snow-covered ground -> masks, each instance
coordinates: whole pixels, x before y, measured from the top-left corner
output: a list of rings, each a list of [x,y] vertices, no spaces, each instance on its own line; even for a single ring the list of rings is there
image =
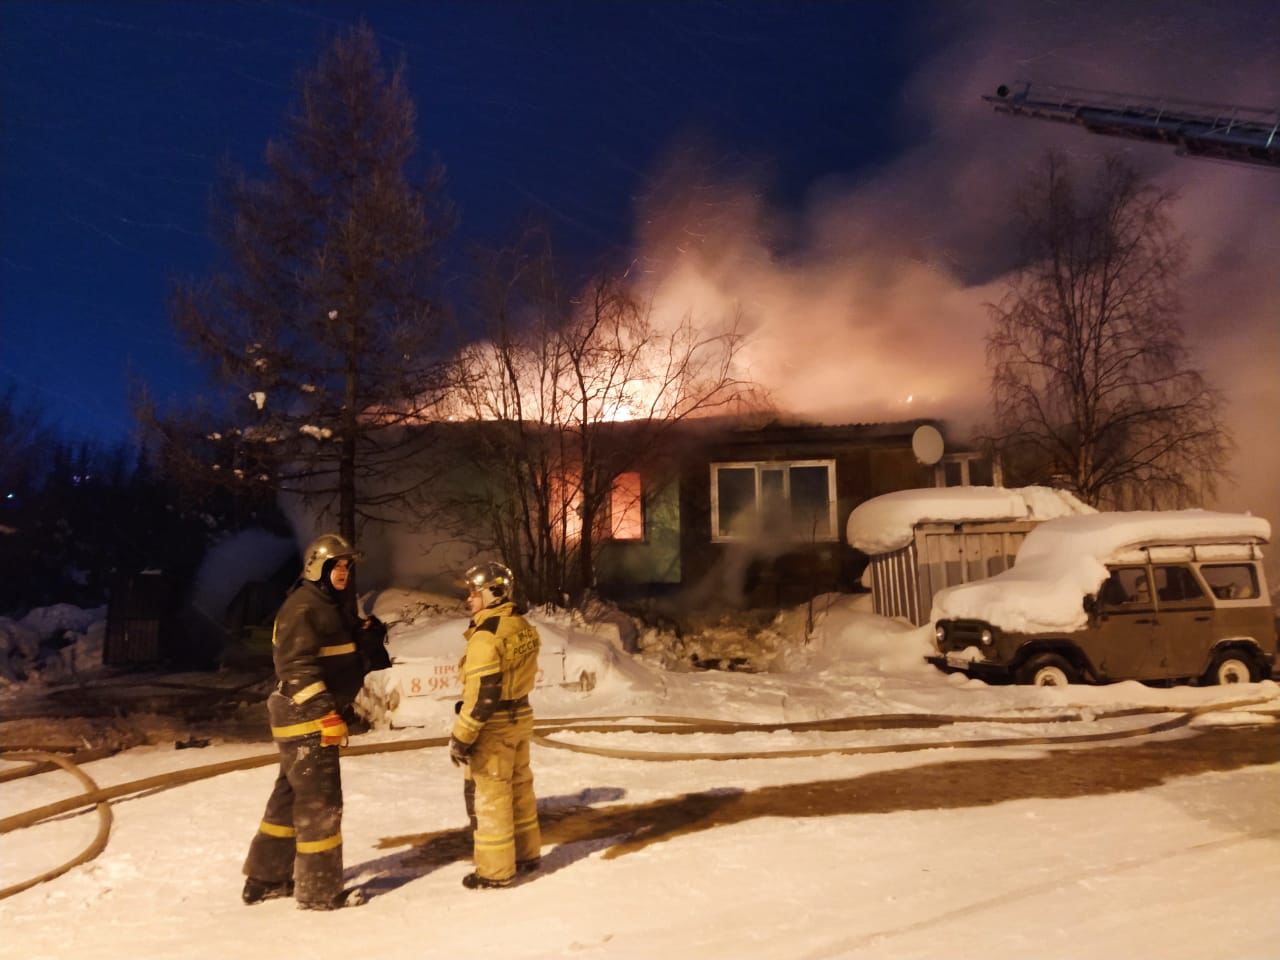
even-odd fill
[[[844,748],[845,753],[740,759],[639,760],[534,746],[533,759],[544,824],[544,870],[507,891],[468,891],[459,882],[469,869],[460,778],[439,746],[345,758],[345,860],[351,882],[367,885],[369,903],[331,914],[299,913],[289,900],[242,906],[240,865],[275,775],[272,763],[116,801],[110,843],[94,861],[0,902],[0,958],[218,958],[238,956],[510,957],[939,958],[1267,958],[1280,956],[1280,723],[1280,687],[1271,682],[1222,688],[1153,689],[1129,682],[1101,688],[999,688],[935,672],[919,660],[928,633],[875,617],[849,598],[823,598],[811,637],[804,639],[802,610],[783,615],[762,638],[774,657],[769,674],[664,670],[656,653],[629,654],[603,629],[588,652],[599,670],[589,693],[548,684],[533,695],[539,717],[684,716],[766,724],[851,716],[939,713],[983,719],[937,726],[693,733],[545,731],[557,743],[652,753],[762,753]],[[21,882],[73,857],[95,835],[96,816],[81,812],[0,836],[0,888]],[[265,745],[216,744],[199,751],[146,746],[84,766],[103,788],[166,772],[272,752]],[[1179,715],[1175,712],[1112,717],[1111,710],[1137,706],[1175,711],[1240,700],[1259,701],[1241,709],[1204,712],[1187,726],[1150,736],[1054,746],[1046,737],[1131,731]],[[0,818],[80,792],[70,775],[54,771],[3,783]],[[1181,773],[1179,759],[1216,736],[1228,743],[1265,741],[1260,760],[1201,764]],[[452,711],[443,699],[411,729],[377,729],[353,742],[390,745],[445,734]],[[535,620],[546,634],[589,636],[586,625],[545,617]],[[399,630],[441,630],[449,614]],[[962,747],[977,739],[1016,741],[1006,746]],[[1115,780],[1099,788],[1097,772],[1115,769]]]

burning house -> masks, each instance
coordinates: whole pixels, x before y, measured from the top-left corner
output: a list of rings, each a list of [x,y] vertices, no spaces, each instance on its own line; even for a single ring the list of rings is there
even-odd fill
[[[982,486],[994,483],[992,464],[979,453],[954,449],[922,459],[916,443],[922,428],[938,432],[944,425],[926,420],[838,425],[699,417],[667,428],[658,443],[643,439],[644,423],[621,421],[594,425],[598,498],[591,515],[592,590],[618,602],[667,597],[703,607],[769,607],[796,604],[825,591],[858,591],[869,557],[849,541],[846,528],[851,511],[864,502],[892,491],[924,487]],[[512,472],[479,470],[474,447],[488,447],[510,424],[469,422],[434,425],[439,438],[423,444],[422,460],[452,464],[431,485],[437,501],[427,509],[364,528],[359,539],[368,556],[364,584],[387,583],[448,592],[458,572],[478,554],[507,553],[494,522],[518,523],[528,490],[511,491]],[[546,480],[548,536],[566,541],[565,582],[578,575],[583,525],[581,478],[572,459]],[[301,542],[322,526],[311,503],[286,503]],[[529,427],[525,442],[545,442],[538,427]]]
[[[623,473],[614,480],[619,519],[599,548],[597,583],[601,593],[622,599],[644,595],[681,593],[700,603],[761,607],[795,604],[824,591],[856,591],[869,558],[849,543],[845,529],[851,511],[861,502],[891,491],[928,486],[989,485],[993,481],[991,462],[975,452],[955,452],[923,464],[912,444],[919,428],[935,423],[920,420],[889,423],[831,425],[773,422],[763,425],[701,427],[682,442],[675,458],[654,470]]]

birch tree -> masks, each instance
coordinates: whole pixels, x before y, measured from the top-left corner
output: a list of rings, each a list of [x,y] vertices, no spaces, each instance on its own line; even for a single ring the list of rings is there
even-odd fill
[[[575,604],[594,585],[598,544],[610,536],[608,503],[618,474],[655,466],[671,448],[680,425],[693,418],[735,410],[758,400],[758,391],[734,369],[743,338],[734,317],[700,325],[691,314],[668,326],[658,323],[650,303],[634,292],[624,273],[602,272],[586,283],[578,296],[567,297],[556,277],[554,259],[544,239],[535,238],[492,256],[483,304],[488,337],[462,352],[456,394],[459,417],[475,423],[468,458],[490,482],[476,488],[468,512],[483,519],[489,540],[515,570],[532,600]]]
[[[987,340],[996,441],[1005,462],[1006,475],[1018,483],[1047,483],[1067,488],[1087,502],[1105,508],[1160,508],[1195,504],[1212,494],[1224,470],[1233,443],[1223,418],[1221,397],[1191,359],[1185,340],[1177,287],[1186,262],[1185,243],[1172,226],[1169,214],[1176,196],[1142,180],[1122,159],[1108,158],[1086,186],[1064,158],[1051,154],[1021,196],[1018,207],[1024,238],[1025,265],[1014,275],[1004,300],[990,308],[993,324]]]

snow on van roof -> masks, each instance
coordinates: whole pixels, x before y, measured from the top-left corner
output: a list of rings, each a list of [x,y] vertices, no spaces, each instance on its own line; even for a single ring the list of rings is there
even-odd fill
[[[1197,510],[1113,512],[1071,516],[1046,521],[1030,531],[1019,549],[1013,567],[993,577],[949,588],[934,595],[931,619],[982,619],[1010,632],[1070,631],[1084,627],[1088,621],[1082,605],[1084,597],[1095,592],[1108,575],[1105,563],[1136,547],[1174,544],[1267,542],[1271,534],[1268,520],[1246,514]]]
[[[1037,486],[1010,489],[998,487],[968,486],[903,490],[876,497],[856,507],[847,521],[847,539],[851,545],[868,554],[875,555],[901,548],[911,541],[914,527],[919,523],[1016,520],[1042,520],[1076,514],[1096,513],[1094,509],[1066,491]]]

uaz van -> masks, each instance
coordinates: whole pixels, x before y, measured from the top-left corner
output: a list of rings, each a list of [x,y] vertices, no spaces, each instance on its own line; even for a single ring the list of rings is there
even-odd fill
[[[1098,514],[1049,520],[1032,531],[1022,545],[1012,568],[996,577],[951,588],[935,597],[934,614],[938,655],[927,658],[938,667],[985,679],[1045,685],[1132,679],[1151,682],[1243,683],[1270,677],[1278,669],[1276,621],[1263,575],[1261,545],[1269,538],[1269,524],[1259,517],[1194,511]]]

